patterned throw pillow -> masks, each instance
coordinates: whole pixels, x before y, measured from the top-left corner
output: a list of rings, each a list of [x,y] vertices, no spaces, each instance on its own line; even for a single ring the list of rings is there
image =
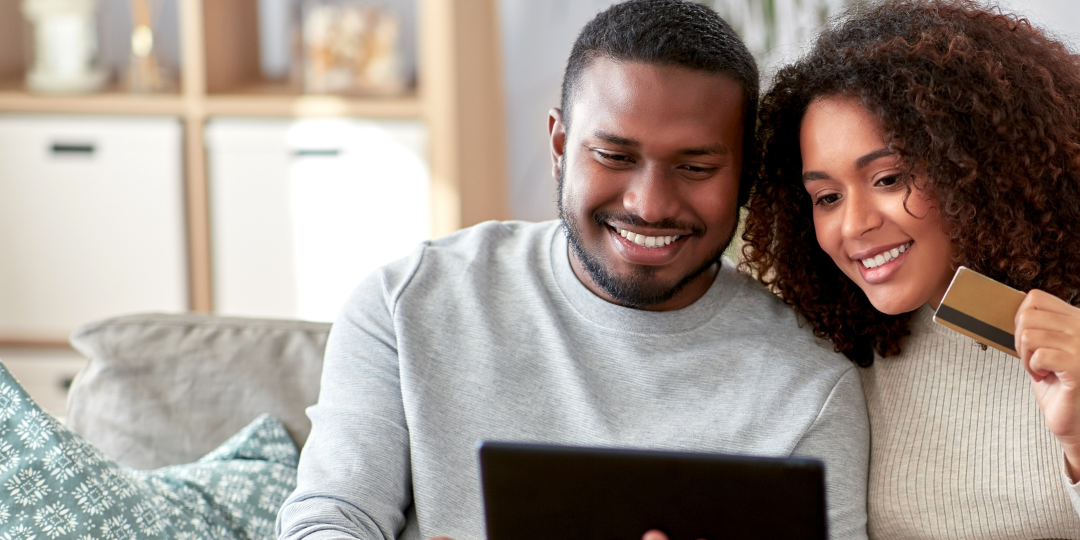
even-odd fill
[[[273,539],[277,509],[294,488],[298,453],[285,428],[273,417],[262,415],[214,451],[194,463],[143,471],[121,467],[38,407],[4,366],[0,363],[0,540],[240,539]]]

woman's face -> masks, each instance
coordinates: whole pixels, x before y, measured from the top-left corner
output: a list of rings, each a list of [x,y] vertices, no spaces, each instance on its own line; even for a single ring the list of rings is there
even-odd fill
[[[819,244],[845,274],[862,289],[876,309],[889,315],[913,311],[927,302],[936,307],[944,295],[955,270],[952,265],[953,248],[936,203],[918,188],[919,177],[909,177],[907,184],[902,176],[897,156],[888,149],[882,124],[854,98],[832,96],[815,99],[808,108],[801,125],[800,142],[803,167],[803,184],[813,203],[813,217]]]

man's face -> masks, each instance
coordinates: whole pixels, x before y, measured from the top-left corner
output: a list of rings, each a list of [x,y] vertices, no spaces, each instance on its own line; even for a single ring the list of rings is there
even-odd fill
[[[683,68],[597,58],[581,74],[571,109],[571,130],[567,134],[560,110],[552,110],[549,127],[555,175],[559,180],[559,209],[569,234],[571,264],[578,278],[597,295],[616,304],[661,311],[688,307],[708,290],[716,273],[716,262],[733,235],[737,218],[737,202],[742,153],[744,102],[741,86],[731,77]]]

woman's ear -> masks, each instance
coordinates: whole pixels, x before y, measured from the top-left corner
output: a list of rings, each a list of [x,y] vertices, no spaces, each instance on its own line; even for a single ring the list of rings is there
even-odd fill
[[[552,173],[554,178],[557,182],[560,177],[562,172],[565,147],[566,131],[562,113],[559,108],[552,108],[549,113],[549,138],[550,148],[553,164]]]

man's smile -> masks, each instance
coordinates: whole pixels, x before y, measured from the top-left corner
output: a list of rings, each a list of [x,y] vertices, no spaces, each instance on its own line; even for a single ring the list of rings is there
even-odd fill
[[[636,265],[659,266],[670,263],[676,259],[686,241],[691,238],[692,234],[664,234],[672,231],[647,231],[639,229],[640,233],[608,224],[608,229],[616,249],[626,261]]]
[[[684,237],[684,235],[657,235],[653,236],[640,233],[636,233],[629,230],[612,226],[622,237],[635,244],[649,248],[660,247],[666,246]]]

